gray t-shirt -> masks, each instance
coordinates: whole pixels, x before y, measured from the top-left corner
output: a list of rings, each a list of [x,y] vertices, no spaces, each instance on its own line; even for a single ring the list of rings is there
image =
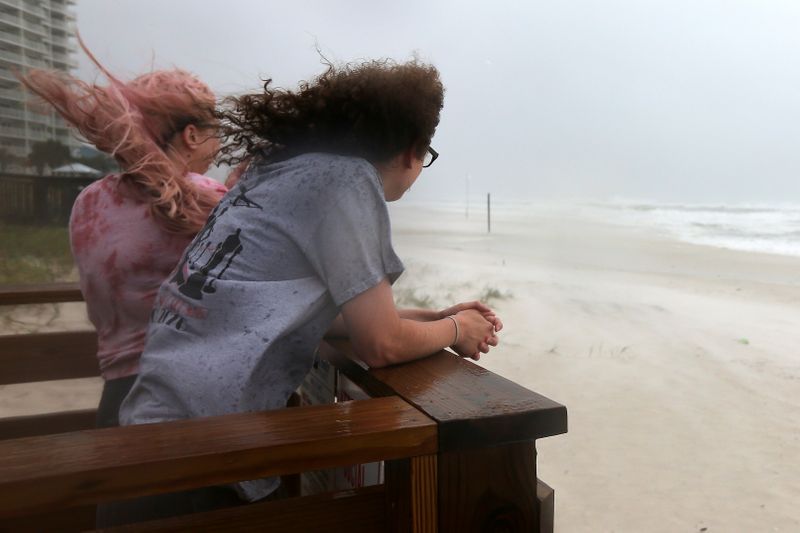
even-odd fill
[[[310,369],[316,347],[344,303],[387,278],[393,283],[404,269],[391,244],[390,224],[381,181],[376,169],[364,159],[314,153],[271,164],[256,163],[216,207],[172,274],[161,286],[154,306],[138,379],[122,405],[119,419],[125,425],[282,408]],[[267,495],[277,486],[276,478],[237,483],[237,491],[251,501]]]

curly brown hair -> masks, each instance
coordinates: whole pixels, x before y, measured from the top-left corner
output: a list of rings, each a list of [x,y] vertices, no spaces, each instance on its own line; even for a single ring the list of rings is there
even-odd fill
[[[265,80],[263,92],[227,98],[218,114],[228,141],[222,150],[224,162],[234,164],[248,157],[260,154],[269,161],[283,160],[304,153],[317,151],[362,157],[374,163],[383,163],[412,146],[421,157],[431,142],[443,103],[444,88],[434,67],[415,60],[399,64],[389,60],[374,60],[339,67],[329,64],[326,71],[311,82],[302,82],[297,91],[271,87],[272,80]]]

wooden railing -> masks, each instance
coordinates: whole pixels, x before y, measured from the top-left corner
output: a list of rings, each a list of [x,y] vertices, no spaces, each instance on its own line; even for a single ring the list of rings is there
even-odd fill
[[[246,531],[266,525],[277,531],[552,531],[554,491],[536,479],[535,439],[566,432],[566,408],[472,363],[444,351],[423,360],[388,368],[367,370],[352,360],[346,340],[327,340],[322,350],[342,374],[366,392],[371,399],[324,405],[99,430],[93,429],[94,409],[0,419],[0,530],[78,531],[93,527],[93,504],[238,481],[384,460],[384,481],[381,485],[272,501],[127,526],[119,531]],[[94,331],[0,336],[0,383],[20,383],[97,375]],[[13,288],[0,293],[0,304],[16,304],[79,300],[74,286]]]

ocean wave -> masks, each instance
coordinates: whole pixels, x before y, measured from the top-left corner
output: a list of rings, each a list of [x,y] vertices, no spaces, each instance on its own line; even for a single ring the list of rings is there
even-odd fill
[[[745,214],[778,213],[793,212],[800,215],[800,206],[742,206],[720,205],[678,204],[626,204],[604,203],[589,203],[590,206],[615,210],[625,210],[647,212],[661,211],[666,212],[670,211],[694,213],[734,213]]]
[[[800,205],[717,205],[634,203],[593,203],[591,207],[602,209],[605,213],[616,212],[616,222],[639,227],[651,227],[685,242],[741,250],[790,255],[800,255]]]

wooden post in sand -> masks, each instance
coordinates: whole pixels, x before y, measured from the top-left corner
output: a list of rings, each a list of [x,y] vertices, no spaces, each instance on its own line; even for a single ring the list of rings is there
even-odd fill
[[[490,201],[491,194],[487,192],[487,233],[491,233],[491,199]]]

